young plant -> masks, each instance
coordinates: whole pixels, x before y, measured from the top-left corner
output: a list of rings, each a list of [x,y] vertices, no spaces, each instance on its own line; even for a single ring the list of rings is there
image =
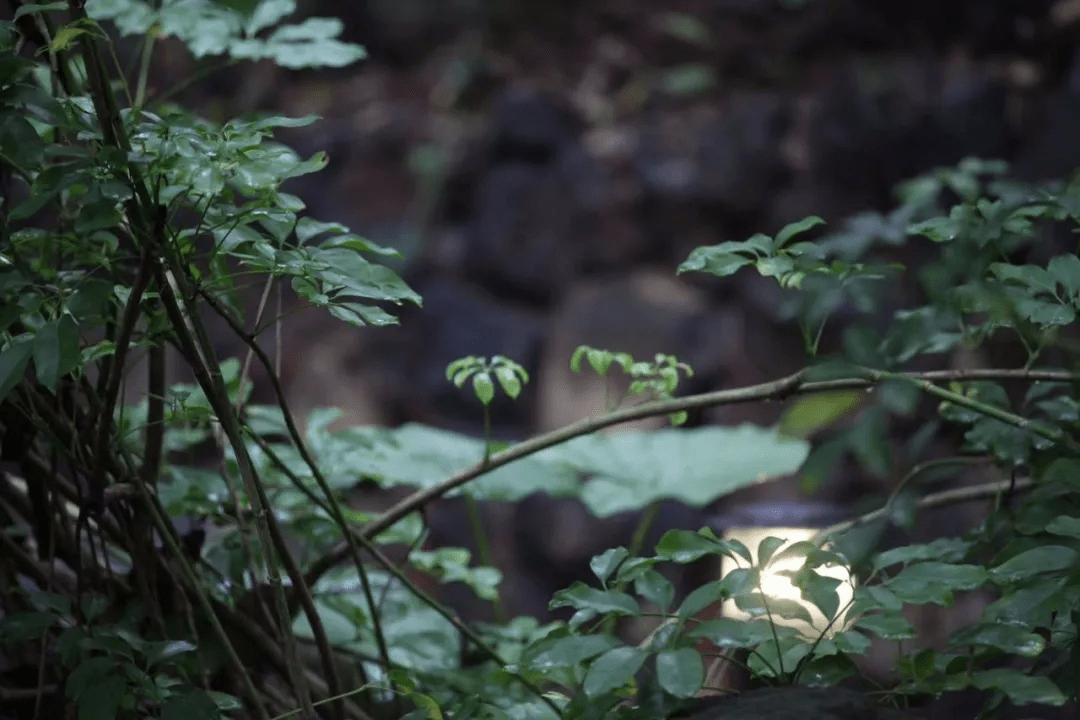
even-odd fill
[[[571,370],[576,373],[581,371],[581,361],[584,357],[596,373],[605,378],[609,369],[615,364],[622,368],[623,372],[632,379],[624,395],[615,401],[609,403],[612,409],[620,406],[629,395],[640,395],[647,399],[660,400],[672,398],[679,382],[680,371],[688,377],[693,377],[693,369],[687,364],[679,361],[675,356],[659,353],[655,355],[653,362],[635,361],[629,353],[607,351],[583,345],[578,347],[571,356],[570,363]],[[670,419],[674,427],[686,423],[687,414],[684,410],[671,414]]]

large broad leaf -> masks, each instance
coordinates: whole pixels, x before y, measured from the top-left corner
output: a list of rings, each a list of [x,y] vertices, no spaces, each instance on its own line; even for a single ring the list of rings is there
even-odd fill
[[[8,346],[0,350],[0,400],[4,399],[11,390],[22,380],[33,351],[32,338],[27,334],[11,342]]]
[[[1004,693],[1016,705],[1036,703],[1054,706],[1064,705],[1068,700],[1064,693],[1047,677],[1029,675],[1019,670],[1001,668],[974,672],[971,677],[971,685],[986,690],[996,690]]]
[[[461,491],[483,500],[517,501],[537,491],[564,498],[581,495],[590,511],[599,518],[644,507],[658,499],[671,498],[699,507],[735,490],[796,471],[808,455],[808,443],[783,436],[774,431],[747,425],[737,428],[674,429],[651,432],[629,432],[610,437],[597,434],[576,439],[496,469],[466,484]],[[408,485],[420,488],[431,487],[480,462],[484,456],[484,441],[449,431],[409,423],[394,431],[353,429],[356,452],[336,453],[334,466],[348,467],[353,474],[379,477],[385,485]],[[580,475],[591,476],[582,488]]]
[[[484,456],[484,441],[453,432],[416,424],[408,424],[385,435],[384,441],[357,454],[358,470],[381,478],[383,483],[389,485],[407,485],[423,488],[434,486],[481,461]],[[507,501],[516,501],[536,492],[544,491],[554,496],[575,497],[580,490],[579,480],[571,468],[544,461],[534,456],[501,467],[464,485],[463,491],[479,499]]]
[[[587,696],[595,697],[618,688],[630,681],[644,663],[647,657],[646,653],[635,647],[617,647],[601,655],[590,667],[583,682],[583,688]]]
[[[705,679],[701,654],[691,648],[685,647],[678,649],[661,651],[656,658],[656,668],[659,685],[670,694],[677,697],[691,697],[700,689]]]
[[[547,671],[555,668],[572,666],[620,646],[619,641],[609,635],[589,635],[585,636],[572,636],[542,639],[526,650],[527,663],[536,670]]]
[[[747,425],[736,428],[671,429],[649,432],[626,432],[610,437],[597,434],[579,438],[535,456],[544,461],[566,465],[593,476],[585,485],[582,498],[593,514],[602,517],[642,508],[659,499],[676,499],[692,506],[700,507],[736,490],[797,471],[807,457],[809,444],[801,440],[784,437],[775,431]]]

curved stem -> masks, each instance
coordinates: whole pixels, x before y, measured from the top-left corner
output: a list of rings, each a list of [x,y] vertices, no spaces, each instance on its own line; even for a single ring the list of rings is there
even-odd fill
[[[471,531],[477,546],[478,559],[482,565],[489,567],[495,567],[491,553],[490,546],[478,503],[473,495],[465,493],[465,502]],[[497,593],[491,602],[495,619],[499,622],[505,622],[506,618],[500,597]]]

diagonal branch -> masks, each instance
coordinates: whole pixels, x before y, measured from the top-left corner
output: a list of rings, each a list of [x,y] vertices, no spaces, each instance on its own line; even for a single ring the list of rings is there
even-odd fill
[[[981,369],[977,370],[952,370],[870,375],[871,371],[864,371],[864,376],[816,381],[807,379],[808,372],[804,370],[777,380],[742,388],[716,391],[679,398],[648,402],[584,420],[522,442],[457,473],[442,483],[416,492],[405,498],[362,529],[362,535],[370,540],[406,516],[432,501],[497,468],[572,439],[621,423],[650,417],[663,416],[682,411],[753,402],[784,400],[791,396],[847,389],[869,389],[887,379],[907,379],[924,382],[942,393],[948,393],[950,400],[970,406],[973,401],[935,386],[934,382],[989,380],[1017,380],[1063,382],[1080,381],[1080,374],[1058,371],[1014,369]],[[329,570],[349,557],[350,551],[347,543],[340,543],[314,562],[304,577],[310,586]],[[1029,421],[1013,415],[1011,423],[1024,427]]]

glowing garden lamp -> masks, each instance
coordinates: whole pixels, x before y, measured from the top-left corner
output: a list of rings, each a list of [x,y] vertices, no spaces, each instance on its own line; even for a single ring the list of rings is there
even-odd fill
[[[776,624],[792,627],[805,636],[815,638],[822,634],[831,635],[845,628],[843,613],[853,597],[854,579],[845,565],[824,565],[813,569],[818,575],[840,580],[836,590],[839,597],[838,619],[830,625],[829,620],[813,602],[803,598],[800,589],[793,585],[790,577],[783,575],[782,571],[796,571],[803,567],[807,556],[802,552],[784,553],[785,549],[800,541],[812,541],[820,530],[845,519],[846,513],[838,507],[823,503],[794,501],[746,505],[714,517],[709,525],[726,539],[739,541],[750,551],[754,564],[758,564],[757,553],[762,540],[771,536],[788,541],[776,550],[762,571],[759,590],[767,603],[771,600],[791,600],[803,605],[813,621],[809,624],[804,620],[770,615]],[[737,619],[753,619],[754,615],[739,608],[733,599],[723,602],[721,616]],[[723,557],[720,573],[725,576],[737,567],[749,567],[745,560]]]

